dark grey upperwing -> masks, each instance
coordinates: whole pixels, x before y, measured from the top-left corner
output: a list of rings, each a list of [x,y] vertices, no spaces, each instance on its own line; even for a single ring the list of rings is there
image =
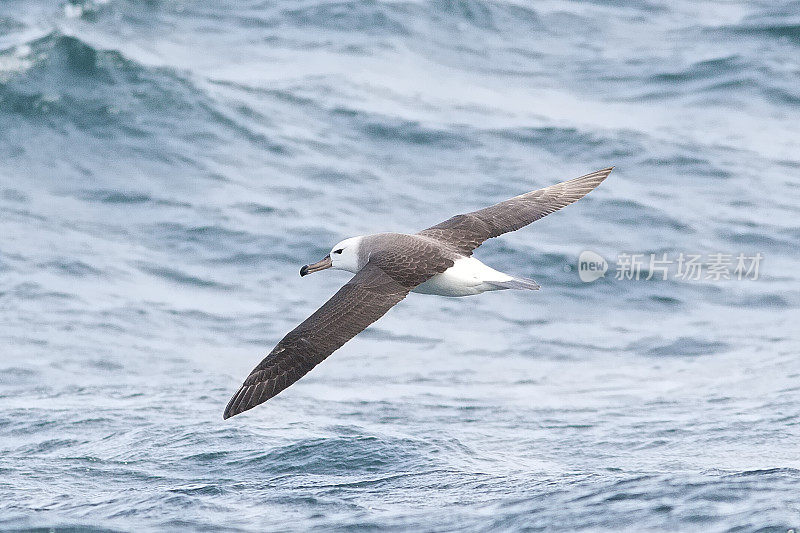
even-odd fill
[[[599,185],[611,173],[613,166],[596,172],[515,197],[486,208],[465,214],[457,215],[418,234],[449,244],[462,253],[468,255],[486,240],[523,227],[580,199]]]
[[[379,318],[408,294],[410,289],[400,284],[374,264],[367,264],[346,284],[319,309],[282,339],[272,351],[248,376],[239,390],[230,400],[223,415],[225,419],[252,408],[271,398],[295,382],[336,350]]]
[[[382,316],[409,293],[418,284],[453,265],[453,260],[442,257],[430,243],[422,239],[411,238],[413,242],[411,258],[391,252],[375,254],[359,272],[320,308],[307,319],[284,337],[272,351],[248,376],[239,390],[230,400],[223,415],[225,419],[252,408],[268,400],[295,382],[348,341]]]

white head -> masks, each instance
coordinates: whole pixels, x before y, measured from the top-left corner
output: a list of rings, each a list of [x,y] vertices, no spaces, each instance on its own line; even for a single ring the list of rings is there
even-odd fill
[[[343,270],[355,273],[359,271],[359,248],[363,237],[358,236],[343,240],[335,245],[327,256],[317,263],[303,266],[300,271],[301,276],[329,268]]]

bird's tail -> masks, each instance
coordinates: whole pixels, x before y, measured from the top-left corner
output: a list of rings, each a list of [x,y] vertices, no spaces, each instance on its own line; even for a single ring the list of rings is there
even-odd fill
[[[485,283],[501,289],[509,289],[532,290],[536,290],[540,289],[540,285],[532,279],[524,278],[515,278],[505,281],[490,281]]]

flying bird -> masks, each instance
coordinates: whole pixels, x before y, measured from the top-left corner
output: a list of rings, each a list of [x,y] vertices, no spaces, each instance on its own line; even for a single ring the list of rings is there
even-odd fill
[[[226,419],[250,409],[270,399],[295,382],[348,341],[382,316],[411,292],[457,297],[504,289],[536,290],[540,287],[535,281],[502,273],[472,257],[472,252],[486,240],[523,227],[580,199],[599,185],[612,171],[612,167],[515,197],[480,210],[458,215],[415,234],[383,233],[348,238],[335,245],[323,259],[299,269],[302,276],[330,268],[352,272],[356,275],[313,314],[283,338],[277,345],[253,370],[229,402],[222,416]]]

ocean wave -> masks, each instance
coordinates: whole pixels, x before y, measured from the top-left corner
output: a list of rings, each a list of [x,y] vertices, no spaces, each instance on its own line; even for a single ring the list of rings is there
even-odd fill
[[[198,3],[126,0],[0,1],[0,464],[0,528],[317,530],[749,530],[798,526],[794,506],[798,475],[792,438],[797,429],[798,336],[792,321],[800,303],[795,270],[798,230],[797,17],[799,3],[745,1],[709,6],[649,0],[527,3],[514,0],[264,1]],[[222,422],[223,405],[266,351],[350,278],[340,271],[299,278],[299,264],[324,256],[341,237],[385,230],[416,231],[447,218],[608,165],[617,166],[610,178],[586,198],[522,230],[485,243],[475,255],[496,269],[538,280],[541,292],[504,291],[462,300],[413,295],[279,397],[242,416]],[[618,253],[714,253],[764,253],[761,278],[753,280],[616,279],[613,265],[603,278],[585,284],[576,273],[579,252],[592,249],[611,261]]]
[[[184,285],[192,286],[200,288],[211,288],[221,290],[226,289],[230,289],[232,285],[216,281],[208,278],[190,274],[180,269],[170,268],[158,265],[149,264],[141,262],[136,266],[143,272],[164,280]]]
[[[181,120],[187,130],[177,134],[177,139],[198,146],[221,143],[226,135],[231,135],[277,154],[284,154],[288,148],[249,127],[235,116],[238,111],[219,108],[212,99],[185,77],[173,69],[143,65],[127,57],[117,50],[100,49],[75,36],[54,31],[27,44],[30,49],[31,65],[0,83],[1,113],[62,132],[67,124],[105,140],[118,138],[134,145],[152,137],[162,137],[175,119]],[[173,159],[187,156],[160,154],[156,157]]]
[[[286,10],[282,12],[281,20],[299,28],[310,26],[320,28],[326,31],[332,30],[356,33],[360,35],[384,35],[388,34],[407,35],[408,32],[403,24],[392,16],[391,10],[392,6],[372,0],[373,1],[348,1],[316,3],[299,8]]]
[[[737,34],[763,38],[764,37],[776,38],[788,43],[800,44],[800,22],[788,22],[775,21],[773,22],[754,22],[724,27],[726,31]]]
[[[394,35],[406,37],[419,34],[418,28],[421,22],[437,25],[441,31],[454,31],[457,26],[465,24],[476,29],[494,32],[509,31],[518,32],[520,27],[542,28],[538,14],[531,7],[512,2],[493,2],[482,0],[434,0],[421,2],[393,2],[389,3],[372,1],[364,2],[314,2],[301,8],[281,11],[281,20],[297,27],[309,25],[328,31],[340,31],[363,35]]]
[[[731,349],[731,347],[728,343],[719,341],[711,341],[701,338],[684,336],[673,340],[664,341],[660,339],[642,339],[627,349],[638,351],[645,347],[647,354],[655,356],[704,356],[722,353]]]
[[[283,473],[302,472],[306,475],[345,475],[350,476],[383,471],[387,468],[394,471],[412,468],[421,464],[431,464],[423,450],[435,446],[428,443],[410,440],[386,439],[373,436],[344,436],[339,438],[306,439],[265,452],[255,452],[227,462],[230,467],[264,468],[265,472],[273,475]]]

